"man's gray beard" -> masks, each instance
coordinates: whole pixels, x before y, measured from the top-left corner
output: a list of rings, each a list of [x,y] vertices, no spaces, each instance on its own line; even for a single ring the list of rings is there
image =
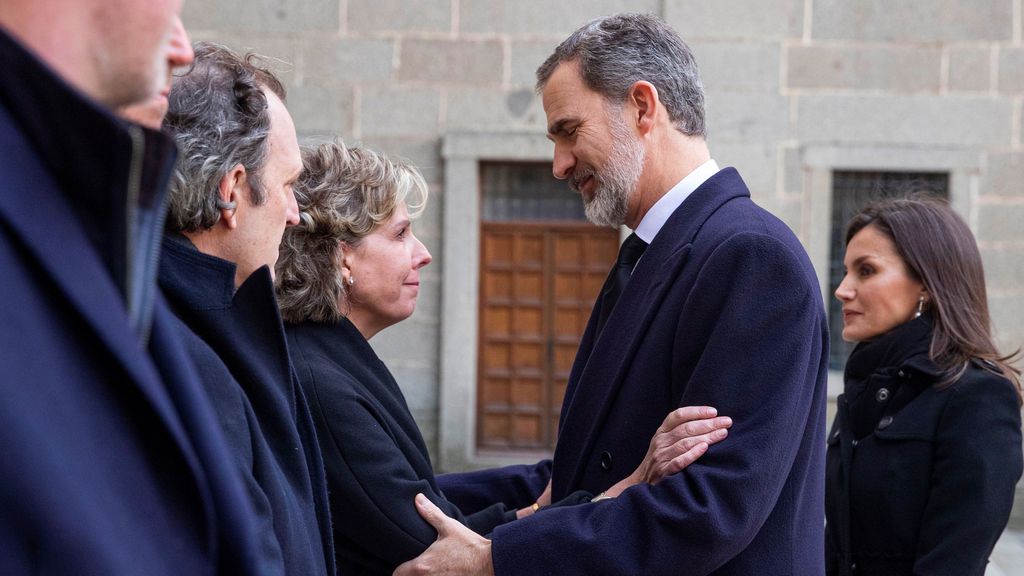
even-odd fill
[[[629,130],[619,111],[609,111],[612,145],[610,154],[604,169],[591,171],[596,183],[593,195],[589,201],[584,200],[585,214],[589,221],[599,226],[618,227],[625,223],[628,207],[628,201],[642,172],[645,152],[640,142]]]

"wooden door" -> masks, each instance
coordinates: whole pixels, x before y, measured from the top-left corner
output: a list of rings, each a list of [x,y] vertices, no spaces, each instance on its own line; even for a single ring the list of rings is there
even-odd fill
[[[578,344],[586,325],[595,299],[616,256],[619,240],[618,230],[595,227],[587,223],[483,222],[482,227],[480,321],[478,352],[477,444],[481,449],[550,450],[555,444],[560,408]]]

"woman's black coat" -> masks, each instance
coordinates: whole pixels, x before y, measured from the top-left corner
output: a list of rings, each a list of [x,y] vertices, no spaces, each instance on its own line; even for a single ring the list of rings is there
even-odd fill
[[[486,535],[494,526],[514,518],[514,511],[507,511],[499,503],[466,517],[438,489],[427,449],[403,395],[393,377],[358,330],[346,318],[337,323],[306,323],[286,326],[289,347],[299,380],[309,400],[324,458],[330,495],[338,574],[390,574],[398,565],[419,555],[438,538],[436,531],[417,514],[412,500],[421,492],[451,517]]]
[[[928,358],[932,322],[925,316],[907,323],[872,342],[858,345],[847,364],[844,393],[839,397],[836,417],[828,441],[826,468],[826,566],[829,576],[857,574],[983,576],[989,555],[1008,521],[1017,480],[1022,474],[1021,411],[1014,385],[975,362],[949,387],[936,387],[943,374]]]

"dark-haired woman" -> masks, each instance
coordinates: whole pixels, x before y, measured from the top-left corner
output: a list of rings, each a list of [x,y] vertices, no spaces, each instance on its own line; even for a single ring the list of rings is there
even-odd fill
[[[992,340],[981,258],[971,231],[946,203],[921,196],[874,203],[852,219],[846,234],[845,277],[834,294],[843,304],[844,340],[858,342],[846,365],[844,393],[838,397],[837,415],[828,440],[826,483],[826,560],[828,575],[919,575],[982,576],[990,554],[1008,520],[1022,466],[1020,374],[997,349]]]

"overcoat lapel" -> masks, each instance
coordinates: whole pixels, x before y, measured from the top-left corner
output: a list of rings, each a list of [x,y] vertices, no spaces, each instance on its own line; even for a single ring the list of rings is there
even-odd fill
[[[594,308],[574,364],[566,396],[555,459],[556,466],[561,473],[569,473],[568,490],[578,489],[594,444],[641,344],[665,297],[684,267],[692,251],[692,244],[700,229],[710,216],[728,201],[740,197],[748,197],[749,193],[735,169],[726,168],[705,182],[672,214],[640,260],[601,333],[595,337],[596,317],[604,296],[603,291]]]
[[[200,476],[198,462],[167,392],[161,385],[161,380],[136,334],[131,328],[123,297],[113,282],[85,234],[77,218],[59,195],[56,183],[22,143],[0,141],[8,162],[20,166],[14,177],[26,179],[24,183],[14,183],[8,190],[37,190],[32,196],[0,192],[0,225],[6,225],[16,237],[22,238],[22,247],[52,281],[60,294],[95,333],[96,339],[104,345],[127,374],[127,378],[114,385],[131,386],[147,400],[181,449],[186,460],[196,474]],[[55,236],[53,230],[61,230],[61,236]]]

